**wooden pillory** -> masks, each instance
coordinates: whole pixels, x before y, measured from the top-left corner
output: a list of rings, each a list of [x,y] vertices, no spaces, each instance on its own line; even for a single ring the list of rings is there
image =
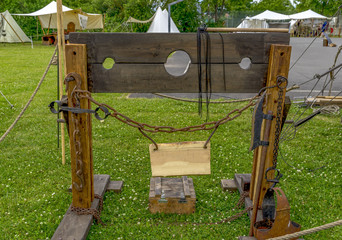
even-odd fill
[[[157,33],[153,34],[139,33],[71,33],[69,40],[71,44],[66,45],[66,67],[68,75],[65,82],[67,90],[69,108],[91,109],[90,99],[84,98],[78,98],[75,89],[79,89],[96,93],[122,93],[195,93],[199,92],[198,71],[199,59],[202,65],[202,75],[205,76],[205,66],[206,56],[197,57],[197,34],[193,33],[185,34],[171,34]],[[278,75],[287,78],[288,74],[291,50],[288,33],[272,32],[264,33],[210,33],[211,49],[211,92],[216,93],[258,93],[263,87],[268,86],[262,111],[266,114],[270,112],[275,116],[280,98],[284,110],[285,89],[280,95],[280,88],[276,87]],[[99,204],[98,195],[103,196],[110,183],[108,175],[94,175],[93,170],[92,136],[91,113],[78,113],[69,110],[68,115],[72,176],[72,208],[80,209],[97,208]],[[263,151],[264,146],[257,147],[254,152],[252,175],[236,175],[235,180],[239,185],[240,191],[249,191],[249,196],[246,200],[246,207],[255,204],[259,209],[262,205],[262,198],[271,184],[264,179],[265,170],[272,166],[273,145],[276,128],[276,120],[269,120],[269,144],[267,151]],[[69,209],[52,239],[85,239],[91,225],[93,216],[89,215],[78,215]],[[165,63],[169,55],[178,50],[185,51],[189,56],[191,62],[186,72],[180,76],[174,76],[165,71]],[[178,184],[183,187],[184,197],[190,201],[196,198],[193,188],[193,181],[189,178],[183,177]],[[103,63],[107,57],[114,59],[115,63],[111,69],[105,69]],[[250,58],[251,65],[246,68],[241,68],[239,64],[243,58]],[[161,188],[156,187],[150,193],[150,197],[162,196]],[[163,179],[158,177],[151,180],[151,185],[160,185]],[[265,133],[266,120],[261,128]],[[205,44],[202,44],[202,53],[205,53]],[[206,86],[204,76],[201,85]],[[274,178],[273,172],[269,174],[270,179]],[[260,164],[262,158],[264,158],[264,164]],[[222,186],[227,183],[223,179]],[[122,182],[115,183],[122,186]]]

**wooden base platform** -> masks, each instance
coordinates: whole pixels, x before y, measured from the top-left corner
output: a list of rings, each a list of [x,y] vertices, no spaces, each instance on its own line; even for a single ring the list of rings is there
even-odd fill
[[[221,185],[223,189],[223,190],[233,192],[237,190],[238,190],[241,195],[244,191],[243,187],[244,188],[245,188],[249,185],[245,183],[250,183],[251,175],[252,174],[235,174],[234,179],[235,180],[229,179],[225,179],[221,180]],[[253,205],[252,200],[248,197],[246,197],[245,200],[245,208],[251,207]],[[257,221],[262,220],[262,211],[260,210],[258,210],[257,219]],[[252,216],[252,211],[248,211],[248,215],[250,218],[251,220]]]
[[[70,206],[61,222],[53,236],[51,240],[81,240],[86,239],[91,226],[93,222],[93,215],[78,215],[70,210]],[[123,181],[110,181],[110,175],[94,175],[94,193],[99,195],[103,197],[106,191],[112,191],[120,193],[123,185]],[[95,199],[92,203],[91,208],[98,209],[99,205],[99,199]]]
[[[188,214],[195,213],[196,196],[192,179],[185,176],[181,178],[160,178],[162,177],[151,178],[150,184],[149,203],[149,209],[151,213],[167,213]]]

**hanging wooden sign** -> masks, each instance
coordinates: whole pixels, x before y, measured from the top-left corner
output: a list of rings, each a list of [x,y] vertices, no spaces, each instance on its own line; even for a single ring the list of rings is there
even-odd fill
[[[195,141],[191,142],[168,143],[158,144],[158,150],[155,150],[155,145],[151,144],[149,147],[152,173],[152,176],[173,176],[196,175],[205,175],[211,173],[210,168],[210,142],[205,149],[204,147],[205,141]]]

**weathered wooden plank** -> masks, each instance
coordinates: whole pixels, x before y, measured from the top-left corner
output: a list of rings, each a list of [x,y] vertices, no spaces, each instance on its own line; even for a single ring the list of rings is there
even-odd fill
[[[277,85],[277,77],[280,76],[287,78],[289,69],[291,53],[291,46],[283,45],[272,45],[270,52],[270,61],[268,69],[267,86],[269,87]],[[278,102],[279,94],[279,88],[270,88],[266,90],[266,104],[263,110],[265,114],[271,110],[276,117],[277,111]],[[267,153],[265,165],[264,170],[262,174],[265,175],[265,171],[272,166],[274,145],[275,140],[276,122],[276,118],[273,118],[271,125],[271,129],[269,139],[269,145],[267,149]],[[265,177],[262,177],[262,181],[260,195],[258,206],[261,207],[262,201],[265,194],[271,183],[266,181]],[[257,170],[251,180],[251,185],[253,185],[253,192],[251,192],[253,201],[255,200],[255,195],[258,176],[259,171]],[[260,160],[260,155],[258,151],[253,154],[258,154],[256,161],[253,163],[257,165],[257,169],[259,168]],[[284,102],[286,91],[286,86],[281,96],[282,105],[282,109],[284,109]],[[269,180],[274,178],[274,171],[270,171],[268,175]],[[281,121],[283,112],[281,110],[280,117]],[[280,86],[284,87],[286,85],[284,83]]]
[[[156,177],[155,180],[155,195],[156,197],[160,197],[162,193],[162,182],[161,177]]]
[[[165,63],[169,54],[177,50],[182,50],[188,53],[192,63],[197,63],[197,33],[174,33],[174,34],[160,33],[71,33],[69,39],[70,43],[78,43],[87,44],[88,48],[88,62],[92,64],[95,63],[103,63],[104,59],[108,57],[114,58],[116,63]],[[289,34],[287,33],[210,33],[211,47],[211,59],[212,63],[222,63],[223,49],[225,53],[225,63],[239,63],[243,57],[250,57],[253,63],[268,63],[268,53],[270,44],[289,44]],[[202,62],[206,61],[203,53]],[[223,40],[222,45],[221,35]]]
[[[222,179],[221,182],[221,186],[224,191],[234,192],[238,190],[237,186],[234,180],[232,179]]]
[[[93,215],[78,215],[70,210],[70,207],[67,211],[60,224],[53,235],[52,240],[81,240],[86,239],[91,226],[93,222]],[[110,175],[94,175],[94,188],[95,194],[102,195],[103,197],[110,180]],[[92,208],[98,209],[99,205],[99,200],[95,198],[91,205],[91,209]]]
[[[155,183],[157,180],[157,178],[151,178],[150,192],[149,203],[149,210],[153,213],[168,213],[189,214],[194,212],[195,210],[196,196],[192,178],[161,178],[161,190],[164,194],[163,201],[158,201],[162,198],[153,193],[155,190]],[[184,189],[184,181],[188,182],[187,183],[188,190]],[[185,194],[185,199],[183,198]]]
[[[258,240],[254,237],[246,236],[242,236],[238,237],[238,240]]]
[[[251,174],[235,174],[234,179],[235,182],[238,189],[241,195],[244,191],[242,187],[243,180],[244,181],[250,181],[251,177]],[[253,203],[250,197],[245,197],[245,208],[253,207]],[[262,211],[260,210],[258,210],[257,215],[257,221],[261,221],[262,219]],[[250,219],[252,218],[252,210],[251,210],[247,212],[247,213]]]
[[[185,197],[190,197],[190,191],[189,184],[187,176],[183,176],[182,179],[183,186],[184,192]]]
[[[122,191],[123,185],[123,181],[110,181],[107,188],[107,191],[112,191],[116,193],[121,193]]]
[[[150,148],[150,156],[151,164],[152,176],[176,176],[193,175],[197,175],[210,174],[210,142],[207,146],[207,148],[203,148],[205,141],[198,141],[196,142],[166,143],[162,144],[158,144],[158,150],[154,150],[155,146],[151,144],[149,150]]]
[[[73,205],[76,207],[89,208],[94,198],[93,175],[92,168],[93,170],[93,161],[91,137],[91,115],[87,113],[79,114],[75,114],[70,112],[68,113],[70,140],[71,166],[73,187],[72,189],[73,201]],[[88,89],[87,80],[87,58],[86,45],[82,44],[71,44],[66,46],[65,50],[66,52],[66,69],[67,73],[75,72],[82,77],[80,87],[83,91]],[[76,102],[72,94],[74,88],[76,84],[76,81],[68,81],[68,107],[75,107]],[[86,99],[80,99],[80,107],[84,109],[90,109],[90,101]],[[77,175],[78,170],[82,172],[81,177]],[[79,186],[81,190],[80,192],[75,186]],[[82,160],[82,164],[77,162]],[[79,155],[75,152],[80,152],[80,155]]]
[[[166,72],[164,65],[160,64],[116,64],[111,70],[105,70],[100,64],[95,64],[90,66],[92,74],[92,92],[117,92],[115,93],[126,92],[147,93],[156,92],[175,93],[179,92],[198,93],[199,88],[198,83],[197,66],[193,64],[190,65],[186,74],[178,77],[173,76]],[[224,77],[223,65],[214,64],[212,67],[212,93],[228,92],[233,93],[257,93],[261,88],[265,86],[265,81],[267,73],[267,64],[252,64],[250,69],[242,69],[236,64],[225,64],[225,80]],[[203,77],[202,86],[205,86],[205,81]],[[205,75],[203,66],[203,76]]]

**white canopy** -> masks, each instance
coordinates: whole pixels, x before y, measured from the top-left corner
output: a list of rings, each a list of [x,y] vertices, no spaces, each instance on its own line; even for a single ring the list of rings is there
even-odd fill
[[[269,27],[266,21],[267,20],[251,19],[251,18],[247,16],[237,27],[238,28],[267,28]]]
[[[31,42],[31,41],[16,22],[8,11],[4,11],[6,12],[0,13],[0,42],[11,42],[9,43],[18,42]]]
[[[274,12],[269,10],[265,10],[265,11],[253,17],[251,17],[251,19],[266,20],[288,20],[291,18],[287,15],[286,15]]]
[[[164,8],[163,12],[159,6],[158,8],[152,23],[149,28],[147,32],[168,32],[168,11],[165,9]],[[171,23],[170,30],[171,33],[178,33],[180,32],[171,17],[170,19]]]
[[[73,22],[75,25],[75,29],[96,29],[103,28],[103,22],[101,14],[91,14],[83,12],[81,9],[72,9],[62,5],[63,17],[63,25],[66,30],[68,22]],[[42,28],[57,28],[57,2],[53,1],[43,8],[37,11],[31,13],[25,14],[14,14],[12,15],[25,16],[38,16],[41,24]]]
[[[328,18],[315,12],[310,9],[306,11],[305,11],[295,14],[290,15],[290,18],[293,19],[326,19]]]

